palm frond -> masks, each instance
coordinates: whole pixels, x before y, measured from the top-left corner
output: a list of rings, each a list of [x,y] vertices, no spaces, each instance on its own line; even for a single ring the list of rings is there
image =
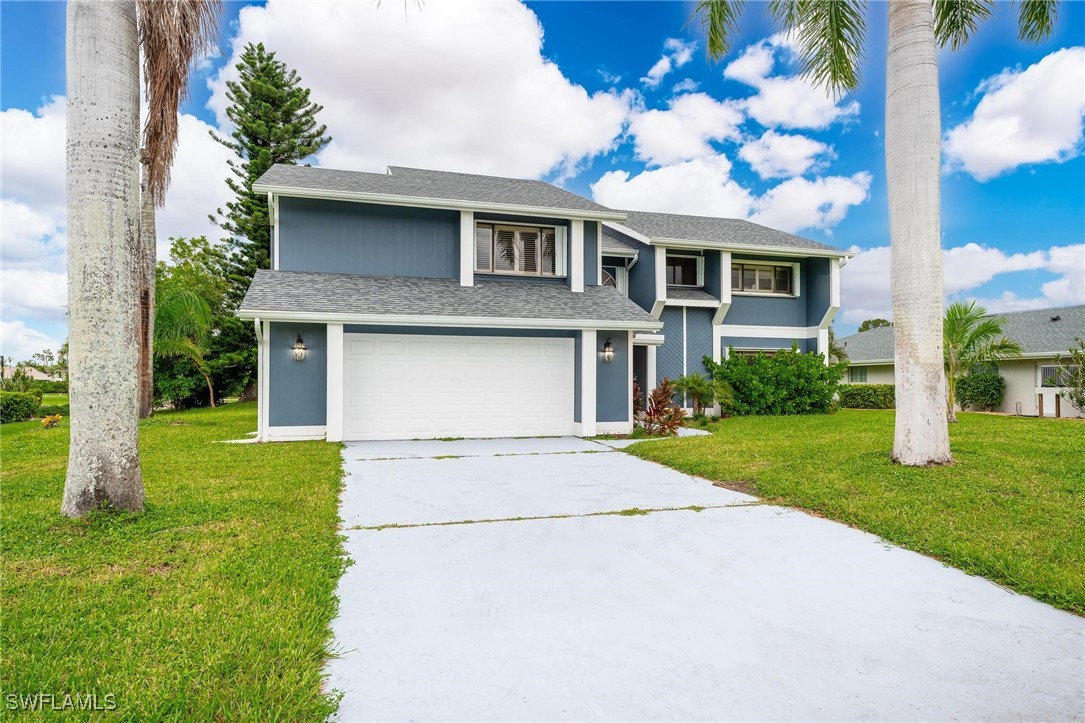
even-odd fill
[[[937,42],[943,47],[948,46],[954,51],[958,50],[974,35],[980,23],[988,19],[992,14],[995,4],[994,0],[934,0],[935,33]]]
[[[178,109],[187,92],[189,73],[201,53],[213,47],[221,5],[220,0],[139,0],[139,36],[143,57],[145,90],[148,106],[148,115],[144,125],[142,159],[147,189],[158,206],[163,203],[178,138]]]
[[[190,341],[196,345],[202,347],[210,331],[212,324],[212,314],[209,306],[203,298],[187,289],[179,289],[161,297],[157,301],[154,330],[155,340],[155,352],[185,340]]]
[[[1020,39],[1029,42],[1039,42],[1050,37],[1058,16],[1058,0],[1021,0],[1018,12],[1018,34]]]
[[[830,92],[838,95],[856,88],[859,84],[859,69],[862,61],[866,27],[866,2],[862,0],[797,0],[788,3],[780,2],[773,5],[779,19],[785,20],[795,40],[805,75]]]
[[[770,13],[783,28],[788,31],[796,29],[801,23],[802,14],[805,6],[809,0],[770,0],[769,5]]]
[[[718,60],[724,56],[730,51],[732,38],[736,36],[738,31],[738,19],[745,4],[745,0],[699,0],[690,18],[699,17],[706,37],[706,52],[711,59]]]

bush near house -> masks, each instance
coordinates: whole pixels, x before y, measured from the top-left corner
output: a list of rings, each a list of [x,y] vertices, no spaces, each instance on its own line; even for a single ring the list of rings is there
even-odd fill
[[[783,415],[828,413],[834,410],[834,395],[847,368],[847,363],[826,365],[824,357],[816,353],[800,353],[796,345],[789,350],[781,350],[770,356],[760,352],[755,356],[739,355],[731,348],[727,358],[717,363],[707,356],[703,362],[716,381],[727,383],[732,388],[732,398],[729,411],[736,415]]]
[[[957,400],[962,408],[971,407],[985,411],[990,411],[1000,406],[1005,398],[1006,382],[1002,376],[994,372],[983,372],[970,374],[961,378],[957,383]]]
[[[35,386],[44,394],[68,394],[69,389],[67,380],[39,380],[35,382]]]
[[[40,407],[40,392],[36,394],[32,392],[18,392],[0,391],[0,423],[27,421],[36,415]]]
[[[838,390],[839,403],[842,408],[859,409],[895,409],[895,384],[857,384],[855,385],[841,385]]]

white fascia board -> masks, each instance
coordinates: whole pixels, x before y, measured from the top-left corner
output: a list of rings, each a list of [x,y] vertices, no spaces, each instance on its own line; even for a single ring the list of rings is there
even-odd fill
[[[602,256],[629,258],[635,258],[639,255],[637,251],[633,249],[623,250],[617,250],[605,249],[600,246]]]
[[[851,366],[874,366],[893,365],[895,362],[891,359],[881,359],[879,360],[849,360]]]
[[[395,315],[375,315],[351,313],[279,311],[258,310],[239,312],[238,317],[243,319],[260,318],[266,321],[306,323],[328,323],[361,324],[388,326],[412,326],[541,329],[567,330],[611,328],[639,331],[655,331],[662,327],[659,322],[638,322],[614,320],[552,319],[534,319],[490,317],[433,316],[399,314]]]
[[[679,306],[696,307],[717,309],[720,305],[720,302],[716,300],[708,300],[698,299],[694,300],[688,299],[679,299],[669,298],[664,301],[666,306]]]
[[[660,346],[664,343],[665,339],[664,335],[660,334],[642,333],[635,333],[633,337],[633,344],[637,346]]]
[[[796,257],[850,258],[856,256],[856,252],[846,251],[835,251],[819,249],[804,249],[792,247],[776,247],[712,242],[682,239],[660,238],[652,238],[650,243],[655,246],[664,246],[677,249],[702,250],[708,249],[730,251],[734,252]]]
[[[830,304],[825,313],[819,325],[823,329],[827,329],[838,312],[841,304],[840,297],[840,259],[830,263]]]
[[[292,197],[350,201],[402,206],[449,209],[469,209],[476,211],[535,216],[546,216],[584,220],[625,220],[628,215],[615,211],[587,211],[561,208],[474,201],[463,199],[446,199],[385,194],[313,189],[272,185],[258,183],[253,186],[254,192],[269,192]]]

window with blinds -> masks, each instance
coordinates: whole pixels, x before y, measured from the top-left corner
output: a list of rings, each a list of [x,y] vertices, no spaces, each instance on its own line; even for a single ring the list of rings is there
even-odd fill
[[[731,279],[732,291],[738,292],[772,294],[794,295],[793,279],[794,275],[794,267],[790,265],[765,265],[741,263],[732,264]]]
[[[558,232],[556,228],[550,227],[518,226],[487,223],[478,223],[476,227],[476,272],[539,276],[556,276],[564,273],[559,264]]]

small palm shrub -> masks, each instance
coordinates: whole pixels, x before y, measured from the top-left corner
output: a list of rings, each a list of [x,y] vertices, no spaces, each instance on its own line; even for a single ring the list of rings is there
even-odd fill
[[[959,379],[956,384],[957,400],[962,408],[970,406],[986,411],[990,411],[1000,406],[1004,399],[1006,387],[1006,380],[996,372],[983,372],[970,374]]]
[[[676,391],[674,385],[666,376],[653,391],[649,397],[644,417],[643,428],[649,436],[674,436],[683,424],[686,412],[673,401]]]

